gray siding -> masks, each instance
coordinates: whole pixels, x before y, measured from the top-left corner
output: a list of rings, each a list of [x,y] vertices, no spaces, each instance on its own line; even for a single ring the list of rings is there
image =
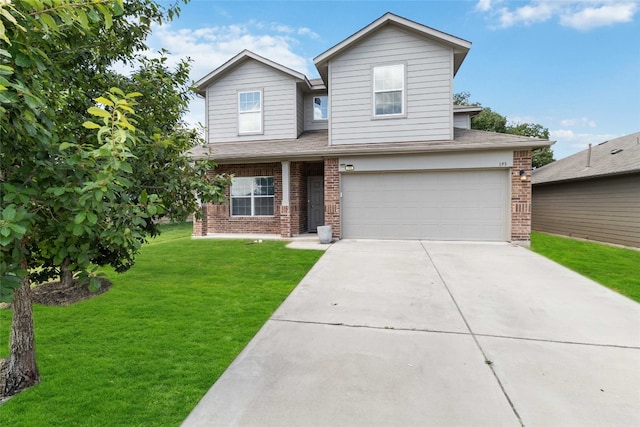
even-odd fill
[[[331,144],[342,144],[442,140],[452,140],[452,80],[453,54],[452,49],[415,36],[393,27],[382,29],[334,60],[329,63],[329,73],[331,133]],[[406,63],[406,118],[382,119],[372,119],[372,66]]]
[[[305,116],[304,105],[305,97],[301,91],[297,91],[296,100],[296,111],[297,133],[298,137],[304,130],[305,121],[304,114]]]
[[[207,123],[209,131],[209,142],[213,143],[218,142],[291,138],[297,137],[296,109],[296,90],[293,78],[253,60],[249,60],[239,65],[232,71],[207,88],[207,108],[208,114]],[[263,89],[263,135],[238,135],[237,100],[238,91]]]
[[[454,127],[466,129],[471,129],[471,119],[469,114],[454,114]]]
[[[532,230],[636,247],[640,247],[640,174],[622,176],[534,186],[532,200]]]
[[[328,129],[328,120],[318,121],[314,120],[313,97],[316,96],[323,96],[327,93],[313,93],[315,94],[306,95],[304,99],[304,130],[324,130]]]

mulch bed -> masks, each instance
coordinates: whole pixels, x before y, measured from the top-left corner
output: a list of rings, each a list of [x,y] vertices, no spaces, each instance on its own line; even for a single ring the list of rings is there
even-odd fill
[[[32,302],[39,304],[51,306],[66,306],[81,301],[93,298],[106,292],[111,288],[112,283],[106,279],[100,278],[101,287],[95,292],[88,291],[88,284],[78,285],[75,279],[72,286],[64,286],[60,281],[50,282],[36,286],[32,288]]]

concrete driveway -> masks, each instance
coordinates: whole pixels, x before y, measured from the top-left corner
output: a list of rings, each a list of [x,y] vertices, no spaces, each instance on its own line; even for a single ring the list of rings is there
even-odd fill
[[[183,426],[541,426],[640,426],[640,305],[521,247],[504,244],[429,242],[355,241],[340,241],[330,248],[185,420]]]

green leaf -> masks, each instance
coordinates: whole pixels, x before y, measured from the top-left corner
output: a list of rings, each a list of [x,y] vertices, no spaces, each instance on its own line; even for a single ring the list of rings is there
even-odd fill
[[[98,277],[92,277],[89,282],[88,287],[89,291],[91,292],[95,292],[100,289],[101,285],[101,283]]]
[[[84,231],[84,227],[82,225],[78,224],[77,223],[73,229],[72,233],[74,236],[78,236],[82,235]]]
[[[8,228],[9,228],[15,232],[18,236],[16,237],[20,238],[25,234],[27,230],[25,227],[18,224],[13,223],[9,223],[11,224],[8,224]]]
[[[92,106],[86,111],[91,115],[100,117],[109,118],[111,117],[111,114],[105,110],[98,107]]]
[[[101,126],[93,122],[89,121],[85,121],[82,125],[84,127],[88,129],[100,129],[101,127]]]
[[[77,18],[83,28],[88,28],[89,24],[87,16],[85,12],[80,8],[76,8],[75,10]]]
[[[97,222],[97,216],[95,213],[91,212],[87,212],[87,213],[86,217],[90,224],[91,224],[95,225]]]
[[[21,67],[29,67],[31,64],[30,58],[21,53],[18,53],[15,57],[14,61],[16,65],[20,66]]]
[[[72,146],[72,144],[68,142],[64,142],[60,144],[59,149],[61,151],[63,151],[67,149]]]
[[[110,100],[102,96],[95,99],[95,101],[99,103],[113,107],[114,105],[114,103]]]
[[[84,212],[80,212],[75,216],[74,223],[76,224],[80,224],[84,221],[86,217],[86,213]]]
[[[0,63],[0,75],[11,75],[14,73],[14,69],[12,67],[5,65],[1,65]]]
[[[59,28],[56,22],[55,21],[49,14],[44,13],[39,15],[40,20],[41,20],[45,27],[45,29],[48,28],[56,32],[59,32]]]
[[[3,209],[2,214],[2,216],[1,214],[3,220],[8,221],[12,221],[14,220],[16,215],[16,211],[14,205],[10,205]]]
[[[113,6],[114,16],[119,16],[123,14],[124,12],[123,0],[114,0]]]

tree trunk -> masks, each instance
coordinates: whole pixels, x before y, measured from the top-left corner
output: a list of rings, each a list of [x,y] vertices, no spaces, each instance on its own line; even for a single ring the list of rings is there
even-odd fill
[[[70,259],[66,259],[60,267],[60,283],[66,287],[71,287],[73,286],[73,282],[74,272],[70,270],[69,269]]]
[[[12,303],[13,314],[10,341],[10,356],[0,362],[0,398],[11,396],[33,385],[39,383],[40,379],[36,361],[32,303],[29,278],[27,275],[23,280],[21,286],[15,291]]]

